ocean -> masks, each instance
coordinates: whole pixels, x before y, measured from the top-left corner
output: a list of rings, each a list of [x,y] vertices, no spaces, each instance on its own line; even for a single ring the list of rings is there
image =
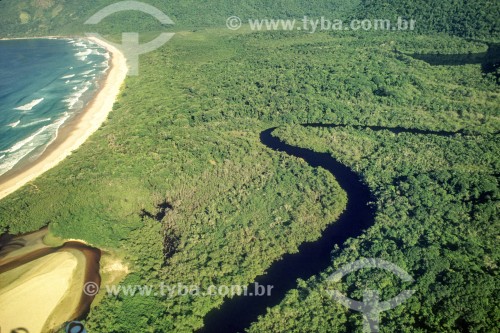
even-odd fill
[[[109,55],[104,48],[85,39],[34,39],[30,40],[0,40],[0,176],[29,162],[36,159],[57,136],[59,129],[84,109],[99,88],[99,84],[109,66]]]

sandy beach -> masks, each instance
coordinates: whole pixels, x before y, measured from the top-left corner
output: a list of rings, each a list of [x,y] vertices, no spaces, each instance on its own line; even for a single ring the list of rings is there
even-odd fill
[[[24,327],[31,333],[54,332],[65,322],[77,318],[87,311],[94,298],[82,294],[82,288],[86,282],[93,282],[100,285],[101,279],[98,271],[100,264],[100,251],[77,242],[65,242],[62,246],[52,247],[45,244],[44,239],[48,234],[48,229],[44,228],[39,231],[14,237],[3,244],[0,255],[0,327],[8,332],[15,328]]]
[[[100,45],[109,51],[111,55],[111,63],[110,68],[102,84],[102,88],[98,91],[96,95],[83,112],[73,119],[70,123],[59,130],[57,137],[36,160],[22,167],[18,170],[4,177],[0,177],[0,199],[4,198],[26,184],[58,164],[79,147],[96,131],[107,118],[120,91],[121,86],[126,76],[128,70],[125,57],[120,51],[113,46],[97,38],[90,37],[89,40]]]
[[[8,332],[19,327],[26,328],[29,332],[38,333],[56,328],[67,319],[59,315],[48,324],[48,319],[63,303],[63,299],[68,299],[64,303],[73,305],[64,309],[67,313],[71,313],[78,302],[78,296],[75,303],[73,295],[78,295],[82,284],[72,280],[83,280],[74,276],[79,260],[70,252],[58,252],[44,257],[0,275],[5,280],[15,280],[11,283],[0,287],[0,320],[2,328]],[[80,262],[81,268],[85,265],[83,257]]]

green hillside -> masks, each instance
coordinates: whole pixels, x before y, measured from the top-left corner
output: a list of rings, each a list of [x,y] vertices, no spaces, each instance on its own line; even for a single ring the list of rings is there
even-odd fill
[[[361,17],[388,19],[394,19],[400,16],[409,19],[413,19],[417,21],[417,31],[421,33],[441,32],[464,37],[493,37],[500,38],[500,5],[498,1],[494,0],[450,0],[446,1],[432,0],[362,0],[356,11],[356,16]]]
[[[272,1],[256,0],[240,2],[219,0],[205,2],[193,0],[176,1],[147,0],[142,2],[151,4],[166,13],[175,23],[177,29],[224,26],[227,18],[234,15],[244,19],[263,19],[267,18],[282,19],[291,18],[300,19],[306,16],[315,18],[342,19],[348,17],[360,19],[371,18],[396,20],[398,16],[416,20],[418,33],[443,32],[464,37],[500,37],[500,6],[496,0],[458,0],[450,1],[400,0],[358,0],[352,1],[342,0],[305,2],[298,0],[284,0]],[[22,35],[73,34],[89,30],[82,23],[100,9],[118,1],[108,0],[91,0],[87,1],[73,0],[0,0],[0,32],[3,36]],[[130,30],[131,26],[136,31],[154,31],[162,28],[157,22],[145,13],[117,13],[109,18],[98,27],[104,32],[115,33]]]
[[[337,0],[324,2],[317,1],[308,3],[298,0],[289,0],[267,1],[262,0],[240,1],[226,1],[222,0],[210,1],[185,0],[179,1],[146,0],[141,2],[150,4],[161,10],[175,22],[175,29],[224,26],[228,17],[235,15],[244,20],[248,19],[271,18],[281,19],[292,18],[300,19],[306,15],[313,17],[327,16],[331,14],[340,15],[351,11],[356,5],[356,1]],[[89,27],[82,24],[90,17],[100,9],[118,1],[108,0],[89,0],[85,1],[77,0],[5,0],[0,2],[0,34],[4,36],[22,35],[76,34],[88,31]],[[120,33],[133,27],[133,31],[155,31],[163,28],[158,22],[147,14],[131,12],[113,14],[97,27],[102,31],[108,33]]]

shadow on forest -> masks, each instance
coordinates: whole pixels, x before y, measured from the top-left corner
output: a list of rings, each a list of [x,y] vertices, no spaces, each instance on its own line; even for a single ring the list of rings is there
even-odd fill
[[[415,59],[424,61],[433,66],[459,66],[473,64],[481,64],[483,74],[496,73],[500,65],[500,44],[488,44],[489,47],[487,52],[480,53],[460,54],[407,54]],[[498,84],[500,84],[500,77],[498,73],[496,75]]]

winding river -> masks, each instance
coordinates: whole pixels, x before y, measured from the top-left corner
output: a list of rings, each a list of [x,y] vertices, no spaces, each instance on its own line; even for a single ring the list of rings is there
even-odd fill
[[[262,297],[234,297],[225,301],[221,307],[210,312],[205,318],[205,326],[199,333],[241,332],[250,326],[260,315],[264,315],[268,307],[272,307],[279,304],[289,290],[297,287],[297,279],[306,280],[328,268],[332,261],[331,253],[335,245],[341,246],[347,239],[359,236],[374,223],[375,207],[369,204],[374,199],[369,189],[358,175],[335,159],[328,153],[319,153],[312,150],[289,145],[273,136],[274,127],[260,133],[260,142],[272,150],[301,158],[314,168],[321,167],[331,173],[346,193],[348,198],[346,209],[337,220],[328,225],[318,240],[302,244],[299,248],[299,252],[294,254],[285,254],[282,258],[271,265],[265,274],[254,280],[261,285],[273,285],[272,296]],[[85,258],[85,265],[83,281],[100,284],[99,263],[101,254],[99,250],[78,242],[68,242],[58,247],[41,247],[5,261],[7,253],[23,248],[26,242],[22,236],[0,239],[0,249],[7,248],[0,255],[0,274],[4,273],[36,260],[55,253],[73,250],[81,252]],[[484,73],[494,72],[500,61],[500,46],[491,44],[487,53],[472,55],[411,55],[417,59],[423,60],[433,65],[449,65],[482,64]],[[431,131],[425,130],[368,126],[350,126],[357,129],[370,129],[374,131],[389,131],[396,134],[405,133],[428,135],[451,136],[464,132]],[[88,312],[94,298],[82,292],[77,307],[71,310],[71,319],[84,318]],[[336,124],[302,124],[306,127],[340,128],[348,126]]]
[[[301,158],[314,168],[321,167],[333,174],[339,184],[346,193],[348,200],[346,208],[338,220],[330,223],[317,241],[302,244],[299,248],[299,252],[294,254],[286,254],[279,260],[272,264],[265,275],[257,277],[255,281],[261,285],[273,285],[271,296],[260,297],[238,296],[225,300],[221,307],[208,313],[204,322],[204,327],[198,333],[242,332],[258,319],[258,315],[264,315],[268,307],[276,306],[282,301],[289,290],[297,287],[297,279],[306,280],[331,266],[332,261],[331,252],[337,244],[341,249],[343,243],[349,238],[356,237],[360,235],[374,223],[375,207],[369,204],[374,199],[368,187],[357,174],[334,158],[328,153],[319,153],[312,150],[288,145],[272,135],[276,127],[261,132],[260,137],[261,143],[274,151],[283,152],[291,156]],[[429,135],[452,136],[463,132],[436,131],[413,129],[379,127],[381,126],[349,126],[358,129],[370,129],[374,131],[389,131],[395,134],[406,133]],[[341,128],[348,126],[336,124],[301,124],[305,127]],[[253,283],[247,287],[252,290]]]
[[[293,146],[283,142],[273,135],[275,128],[270,128],[260,133],[260,143],[273,150],[303,159],[313,168],[321,167],[330,172],[349,197],[346,208],[337,221],[330,223],[317,241],[302,244],[299,248],[299,253],[285,255],[270,266],[265,275],[260,276],[254,281],[261,285],[273,287],[271,296],[259,297],[238,296],[225,300],[221,307],[213,310],[206,315],[204,328],[199,333],[242,332],[257,320],[258,316],[266,313],[267,308],[277,305],[282,301],[288,291],[297,287],[297,279],[306,280],[331,266],[332,259],[331,253],[335,245],[341,246],[348,238],[357,237],[374,223],[375,207],[369,204],[374,198],[369,189],[358,175],[327,153],[319,153],[312,150]],[[0,274],[16,268],[45,256],[63,251],[76,250],[84,254],[86,261],[84,281],[91,281],[100,284],[99,263],[101,254],[99,250],[78,242],[68,242],[61,246],[38,248],[6,261],[4,253],[22,249],[27,242],[23,236],[0,240],[7,249],[0,254]],[[356,129],[370,129],[374,131],[389,131],[395,134],[406,133],[425,135],[452,136],[458,134],[466,134],[462,131],[455,132],[369,126],[349,126]],[[77,307],[69,319],[75,319],[85,317],[94,298],[82,293]],[[303,124],[304,127],[343,128],[347,126],[336,124]],[[253,282],[249,288],[253,287]]]

